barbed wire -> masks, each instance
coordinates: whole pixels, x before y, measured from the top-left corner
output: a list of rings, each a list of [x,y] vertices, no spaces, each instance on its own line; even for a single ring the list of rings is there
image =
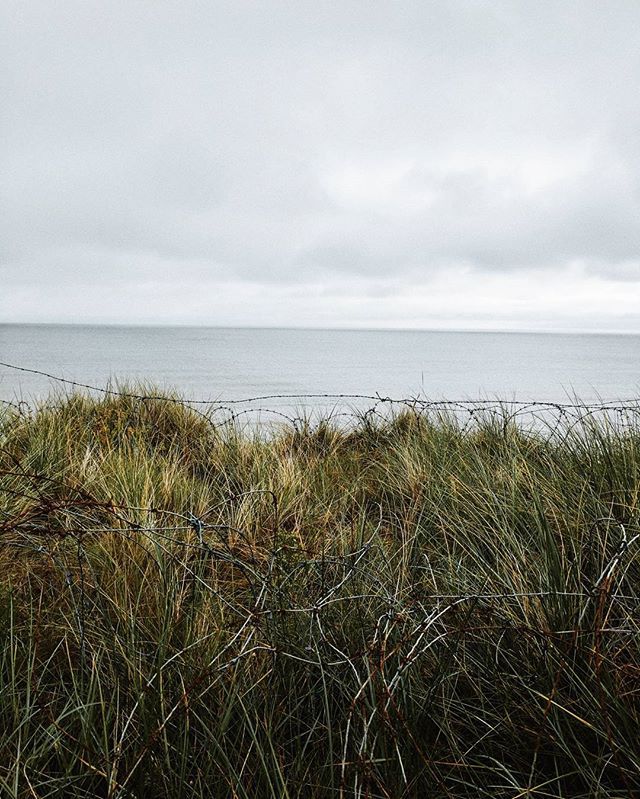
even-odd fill
[[[264,593],[264,583],[273,567],[273,559],[284,553],[304,555],[306,550],[277,542],[278,500],[274,492],[264,489],[244,491],[229,495],[198,515],[191,511],[182,513],[152,506],[129,506],[95,499],[81,488],[74,488],[80,496],[45,497],[38,489],[38,483],[57,482],[49,476],[10,469],[0,469],[0,478],[20,478],[31,483],[30,492],[0,484],[0,493],[38,503],[27,513],[23,508],[15,516],[3,510],[5,518],[0,524],[0,546],[20,548],[53,557],[53,549],[42,541],[62,542],[70,538],[84,551],[87,542],[100,535],[117,534],[129,539],[132,533],[154,539],[160,538],[179,548],[198,551],[201,555],[238,566],[248,578],[258,580],[262,586],[253,585],[255,597]],[[329,586],[324,584],[322,595],[309,604],[276,610],[261,610],[258,615],[272,615],[276,613],[316,613],[334,603],[354,599],[353,595],[335,596],[357,573],[371,585],[381,585],[378,575],[369,572],[360,565],[370,553],[379,548],[376,538],[382,519],[375,530],[363,544],[345,554],[298,558],[285,582],[298,570],[326,568],[343,570],[341,578]],[[577,591],[550,590],[503,592],[424,593],[425,600],[437,602],[491,601],[501,599],[520,599],[564,597],[592,599],[604,590],[609,590],[615,573],[640,539],[640,526],[635,523],[631,537],[626,527],[612,519],[604,518],[597,522],[615,523],[621,530],[620,541],[589,590]],[[263,548],[259,556],[249,534],[233,525],[205,521],[212,512],[250,496],[267,494],[271,498],[275,539],[271,548]],[[148,520],[158,517],[173,517],[182,524],[156,524],[134,520],[132,513],[145,515]],[[120,524],[98,524],[88,511],[98,511]],[[245,552],[235,551],[228,534],[235,534],[244,546]],[[421,585],[425,566],[415,562],[412,567]],[[63,513],[67,524],[52,525],[56,513]],[[639,601],[637,596],[618,594],[618,600]],[[424,609],[424,602],[412,603],[410,615],[415,615],[416,608]],[[397,601],[392,595],[383,597],[392,607]],[[210,534],[215,535],[215,546],[207,539]],[[266,563],[268,568],[261,575],[260,568]],[[189,533],[195,534],[196,541],[188,539]],[[404,593],[411,592],[405,584]],[[209,585],[213,593],[219,592]]]
[[[566,434],[574,427],[595,417],[608,419],[624,425],[637,422],[640,417],[640,398],[615,401],[569,402],[503,399],[430,399],[419,395],[400,398],[377,394],[337,393],[320,392],[316,393],[265,394],[241,398],[193,399],[175,396],[170,392],[163,394],[147,394],[100,386],[69,379],[45,371],[0,361],[0,368],[36,375],[62,385],[104,396],[146,402],[159,402],[188,407],[214,427],[232,425],[244,419],[249,421],[268,417],[289,422],[297,432],[312,420],[309,414],[320,413],[320,420],[337,422],[355,419],[366,425],[373,420],[388,421],[388,411],[398,409],[408,410],[416,414],[434,414],[467,419],[463,432],[476,421],[492,418],[505,424],[517,420],[528,420],[539,428],[544,427],[553,435],[562,429]],[[253,404],[271,400],[303,405],[296,415],[271,407]],[[2,399],[1,403],[13,408],[20,414],[30,414],[33,410],[27,402]],[[318,407],[318,400],[330,403],[331,407]]]

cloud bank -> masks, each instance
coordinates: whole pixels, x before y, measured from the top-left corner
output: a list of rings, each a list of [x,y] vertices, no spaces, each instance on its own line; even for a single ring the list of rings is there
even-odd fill
[[[108,2],[63,2],[3,3],[2,17],[2,284],[0,313],[6,321],[61,321],[200,324],[640,330],[640,7],[637,2],[519,2],[512,0],[381,3],[357,2]]]

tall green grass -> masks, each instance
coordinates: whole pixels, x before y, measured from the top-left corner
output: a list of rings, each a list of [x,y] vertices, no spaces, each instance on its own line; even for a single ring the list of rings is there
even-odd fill
[[[640,426],[633,414],[624,420],[585,415],[578,424],[527,429],[503,414],[476,414],[472,425],[453,416],[404,411],[375,422],[367,415],[344,426],[325,420],[271,429],[234,425],[218,426],[176,401],[74,395],[50,399],[31,413],[4,410],[0,423],[0,793],[1,797],[239,797],[632,797],[640,795],[640,526]]]

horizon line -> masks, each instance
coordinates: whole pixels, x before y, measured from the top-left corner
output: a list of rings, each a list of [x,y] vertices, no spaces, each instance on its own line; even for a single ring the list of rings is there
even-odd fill
[[[85,327],[139,329],[201,329],[224,330],[264,330],[338,332],[431,333],[478,334],[577,335],[640,336],[640,330],[570,328],[566,329],[550,328],[533,329],[527,328],[424,327],[355,327],[295,325],[245,325],[231,324],[223,325],[174,322],[169,323],[151,322],[128,323],[122,322],[74,322],[70,321],[64,322],[0,321],[0,327],[19,326],[46,327]]]

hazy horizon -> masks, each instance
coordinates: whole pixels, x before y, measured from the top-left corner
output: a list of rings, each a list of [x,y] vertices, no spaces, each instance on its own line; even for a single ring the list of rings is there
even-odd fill
[[[513,334],[565,336],[640,336],[640,331],[633,330],[568,329],[504,328],[424,327],[354,327],[338,326],[328,327],[316,325],[219,325],[203,323],[171,322],[167,323],[143,322],[135,324],[123,322],[84,322],[64,321],[54,322],[42,321],[8,322],[0,321],[0,328],[16,326],[124,328],[137,329],[200,329],[223,330],[262,330],[347,332],[418,333],[503,334],[508,335]]]

